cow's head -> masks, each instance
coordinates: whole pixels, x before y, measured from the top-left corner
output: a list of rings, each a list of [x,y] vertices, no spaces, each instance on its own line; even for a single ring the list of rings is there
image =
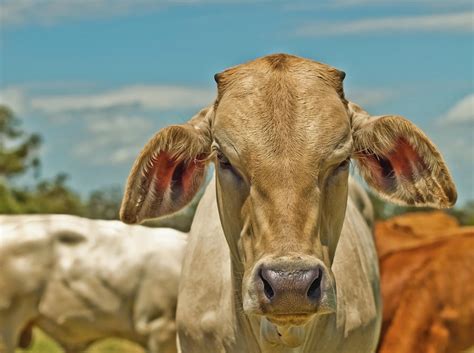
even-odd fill
[[[230,69],[216,75],[218,94],[215,104],[203,110],[186,124],[164,128],[148,143],[135,163],[129,179],[121,213],[122,220],[131,223],[177,211],[189,202],[203,182],[207,163],[211,160],[216,164],[217,186],[217,200],[222,224],[233,258],[239,267],[235,273],[242,273],[242,297],[244,309],[247,313],[262,315],[278,325],[302,325],[314,315],[334,310],[335,302],[331,266],[345,216],[348,193],[349,161],[353,158],[366,182],[382,197],[400,204],[423,206],[450,207],[456,200],[456,191],[447,168],[440,154],[429,140],[416,126],[399,116],[371,117],[359,107],[345,100],[342,87],[343,73],[324,64],[288,55],[271,55]]]

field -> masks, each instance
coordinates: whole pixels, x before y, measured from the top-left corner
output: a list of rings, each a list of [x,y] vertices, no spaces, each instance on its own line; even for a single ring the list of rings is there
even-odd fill
[[[91,346],[85,353],[144,353],[144,350],[140,347],[128,341],[119,339],[107,339]],[[31,348],[25,350],[17,348],[16,353],[63,353],[64,351],[48,336],[36,328],[34,331],[34,342]]]
[[[114,339],[107,339],[91,346],[85,353],[144,353],[144,350],[140,347],[126,340]],[[35,338],[33,346],[28,350],[17,349],[15,353],[63,353],[63,350],[49,337],[38,329],[34,329]],[[474,347],[471,348],[461,353],[474,353]]]

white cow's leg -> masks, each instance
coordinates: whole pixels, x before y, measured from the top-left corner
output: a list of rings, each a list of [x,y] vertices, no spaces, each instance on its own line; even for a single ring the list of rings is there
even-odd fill
[[[32,322],[25,324],[24,315],[15,310],[8,312],[0,312],[0,353],[13,353],[18,345],[22,348],[26,348],[31,344]]]
[[[180,335],[176,334],[176,338],[177,352],[179,353],[183,353],[181,348],[180,339],[179,341],[179,336]]]
[[[150,333],[148,341],[148,349],[150,353],[178,353],[176,335],[176,326],[174,320],[167,317],[162,317],[150,323]]]
[[[15,348],[16,344],[15,340],[15,336],[8,327],[0,327],[0,353],[14,353]]]

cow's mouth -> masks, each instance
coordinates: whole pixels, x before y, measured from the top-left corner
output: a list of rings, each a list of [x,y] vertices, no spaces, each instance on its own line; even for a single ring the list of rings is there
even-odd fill
[[[302,326],[308,323],[308,321],[312,318],[313,314],[303,313],[294,313],[290,314],[274,314],[266,315],[266,318],[272,323],[278,326]]]

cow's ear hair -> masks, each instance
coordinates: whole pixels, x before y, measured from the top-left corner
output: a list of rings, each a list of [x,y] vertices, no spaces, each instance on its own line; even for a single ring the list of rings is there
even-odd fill
[[[391,115],[374,117],[370,115],[357,105],[349,103],[349,109],[352,121],[354,148],[354,158],[361,174],[371,188],[384,198],[395,203],[422,207],[426,206],[440,208],[451,207],[455,203],[457,196],[456,189],[448,169],[439,151],[424,133],[412,123],[403,117]]]
[[[202,110],[185,124],[169,126],[159,131],[145,146],[136,160],[129,175],[120,212],[120,219],[126,223],[139,223],[146,219],[155,218],[173,213],[187,205],[195,195],[204,181],[210,154],[212,141],[210,129],[210,121],[213,114],[213,106]]]

